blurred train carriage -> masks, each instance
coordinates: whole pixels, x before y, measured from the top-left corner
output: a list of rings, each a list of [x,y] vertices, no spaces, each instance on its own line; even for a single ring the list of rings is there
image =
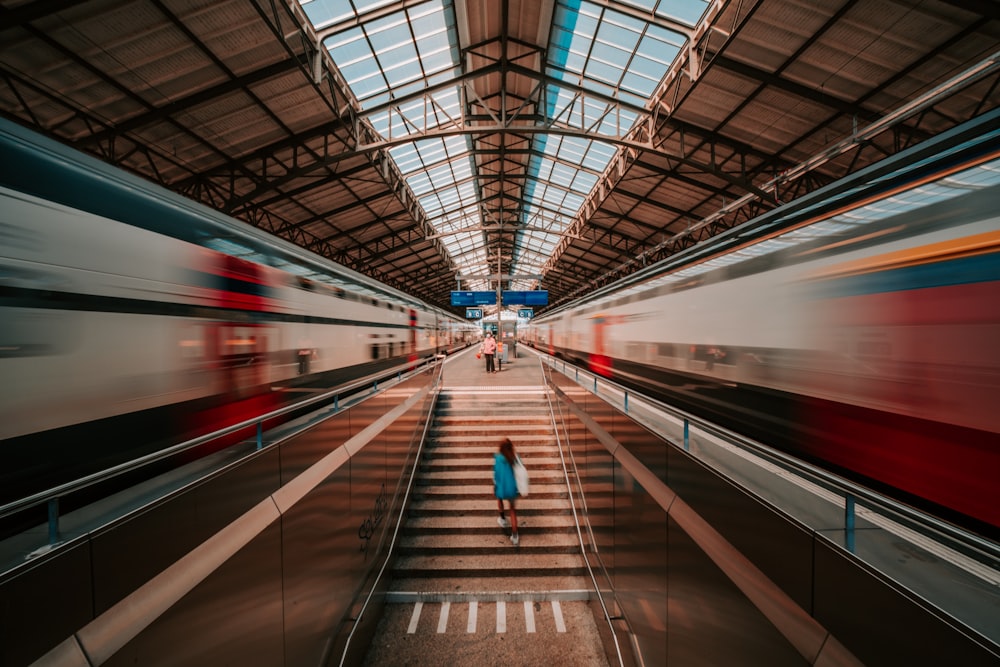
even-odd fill
[[[322,388],[460,347],[474,336],[473,327],[450,314],[124,172],[115,169],[11,123],[0,120],[0,376],[0,503],[182,440],[261,414],[295,397],[297,389]]]
[[[535,346],[590,366],[594,372],[637,385],[723,423],[994,536],[1000,526],[1000,214],[1000,132],[997,111],[769,213],[583,299],[535,318],[522,334]]]

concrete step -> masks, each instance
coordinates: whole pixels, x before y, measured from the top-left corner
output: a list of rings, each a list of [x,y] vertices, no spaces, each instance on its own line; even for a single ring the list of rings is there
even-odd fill
[[[426,443],[428,449],[439,446],[470,446],[485,447],[494,452],[498,451],[499,443],[506,437],[510,437],[516,451],[525,446],[541,446],[556,447],[556,437],[550,432],[543,434],[531,434],[509,433],[505,427],[499,426],[491,431],[484,430],[481,434],[473,436],[447,433],[435,434],[430,434]]]
[[[505,437],[510,439],[516,449],[519,442],[529,441],[555,442],[555,435],[550,424],[538,424],[534,425],[520,424],[513,426],[502,421],[495,424],[485,424],[473,426],[449,426],[432,428],[427,430],[427,436],[429,440],[436,441],[449,438],[461,438],[467,442],[493,445],[494,452]]]
[[[458,413],[450,411],[446,414],[437,414],[434,418],[435,427],[445,427],[455,425],[465,426],[479,424],[483,422],[491,423],[496,421],[499,416],[507,423],[514,424],[544,424],[551,427],[551,419],[548,411],[530,411],[524,408],[514,408],[501,415],[485,415],[478,411],[473,411]]]
[[[394,575],[387,598],[394,599],[411,596],[418,596],[422,599],[436,600],[449,599],[496,600],[525,599],[571,599],[586,600],[595,597],[589,576],[561,576],[524,578],[519,576],[469,577],[455,579],[445,577],[425,576],[412,578]]]
[[[494,464],[492,458],[488,460],[478,457],[455,457],[443,456],[428,456],[423,459],[420,464],[422,470],[444,471],[449,470],[480,470],[485,471],[492,475]],[[537,456],[531,458],[523,457],[522,461],[530,475],[535,471],[562,471],[561,459]]]
[[[495,506],[492,515],[434,516],[416,516],[410,517],[401,531],[403,535],[414,534],[495,534],[501,529],[496,520],[497,513]],[[522,516],[519,511],[519,530],[526,530],[577,534],[571,514],[537,514]]]
[[[427,498],[411,504],[408,513],[410,517],[451,516],[497,516],[497,505],[495,497],[491,494],[485,494],[479,499],[466,498],[454,499]],[[521,498],[516,502],[518,517],[547,514],[571,514],[571,510],[565,498],[549,498],[532,496]]]
[[[477,500],[485,498],[493,499],[493,486],[463,486],[421,485],[414,488],[412,497],[416,501],[450,501]],[[565,486],[549,485],[544,485],[538,489],[532,488],[531,496],[518,498],[518,504],[526,502],[529,498],[565,501],[568,497]]]
[[[494,531],[490,533],[461,533],[439,534],[418,533],[405,535],[398,543],[398,555],[409,555],[451,557],[474,555],[495,554],[498,547],[506,547],[510,532],[510,528],[501,528],[494,520]],[[579,554],[581,549],[578,538],[575,533],[538,530],[536,526],[522,525],[519,521],[519,533],[521,537],[520,553]]]
[[[511,577],[564,577],[568,576],[583,577],[588,573],[580,554],[553,554],[541,549],[539,553],[531,547],[532,539],[526,535],[522,535],[520,545],[515,547],[506,536],[497,536],[490,553],[466,555],[451,557],[444,555],[403,555],[397,559],[393,570],[394,578],[444,577],[457,578]]]
[[[497,415],[508,415],[512,413],[519,413],[529,415],[550,415],[549,403],[544,399],[529,398],[521,400],[505,395],[492,396],[489,401],[455,401],[447,402],[439,401],[435,408],[435,416],[470,416]]]
[[[425,445],[424,455],[431,457],[443,455],[459,457],[478,458],[492,463],[494,454],[498,451],[496,445],[471,444],[466,441],[453,443],[429,442]],[[558,449],[551,444],[541,443],[537,444],[523,444],[519,446],[515,444],[517,454],[525,461],[536,456],[558,456]]]

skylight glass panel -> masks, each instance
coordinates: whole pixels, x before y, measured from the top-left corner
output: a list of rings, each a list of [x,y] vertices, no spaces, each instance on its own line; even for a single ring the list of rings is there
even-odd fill
[[[302,0],[301,4],[314,26],[319,29],[341,22],[354,17],[355,13],[351,4],[343,2],[343,0]],[[392,0],[383,0],[380,4],[387,4]],[[372,2],[373,6],[380,3]]]
[[[630,15],[624,4],[692,27],[710,4],[705,0],[627,0],[611,3],[582,0],[557,0],[545,69],[554,81],[547,82],[545,115],[557,124],[595,137],[533,134],[520,222],[535,229],[520,232],[515,239],[513,273],[539,273],[562,239],[560,235],[573,220],[618,150],[616,145],[600,141],[601,136],[622,137],[633,127],[646,103],[686,40],[683,29],[675,31]],[[397,139],[462,122],[461,86],[449,85],[426,95],[416,95],[401,108],[391,102],[447,82],[462,72],[452,0],[430,0],[409,6],[394,0],[303,0],[303,6],[316,26],[361,22],[324,42],[363,109],[380,109],[366,119],[380,135],[396,143],[388,152],[439,236],[441,243],[462,273],[480,273],[487,258],[475,177],[479,175],[472,157],[470,136],[418,140],[411,144],[397,144]],[[380,16],[369,21],[363,17],[375,8]],[[634,107],[628,110],[614,100]]]
[[[657,3],[656,14],[669,18],[675,19],[692,26],[697,24],[710,3],[709,0],[661,0]],[[631,3],[637,0],[627,0]]]

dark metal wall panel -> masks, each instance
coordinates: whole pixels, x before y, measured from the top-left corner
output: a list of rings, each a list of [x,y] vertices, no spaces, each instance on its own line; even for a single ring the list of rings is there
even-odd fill
[[[279,488],[279,455],[277,449],[271,449],[205,480],[183,493],[177,494],[138,513],[129,516],[94,533],[92,538],[95,615],[101,614],[158,573],[200,544]]]
[[[350,612],[331,639],[331,656],[347,655],[346,664],[357,664],[362,660],[377,629],[389,583],[388,577],[376,580],[384,562],[388,571],[392,566],[390,549],[396,521],[404,512],[409,475],[417,463],[418,446],[432,405],[432,397],[417,403],[385,430],[385,447],[387,483],[385,496],[377,497],[370,529],[374,532],[369,549],[374,555],[368,560],[369,568],[359,576],[359,594],[351,606]],[[404,398],[419,387],[412,385],[402,393]],[[365,606],[369,592],[372,596]]]
[[[79,640],[100,655],[113,655],[106,664],[178,665],[278,665],[321,664],[343,646],[344,635],[354,627],[361,602],[388,553],[392,523],[402,510],[405,477],[414,469],[417,445],[434,397],[430,392],[367,443],[347,446],[349,422],[355,434],[428,386],[435,376],[424,374],[393,389],[390,398],[378,396],[335,417],[331,429],[311,428],[301,446],[293,439],[261,452],[142,511],[134,513],[75,545],[62,547],[1,580],[0,655],[3,666],[27,664],[61,642]],[[280,487],[282,450],[288,449],[285,475],[323,457],[324,449],[334,455],[327,477],[309,490],[310,477],[297,480],[301,487]],[[197,557],[209,560],[233,547],[236,551],[203,579],[185,577],[192,570],[178,566],[178,559],[205,545]],[[154,611],[176,591],[180,599],[145,626],[145,615]],[[119,650],[116,637],[129,637]],[[366,615],[377,622],[378,608]],[[136,598],[115,606],[131,593]]]
[[[625,415],[616,411],[611,421],[612,428],[609,432],[617,441],[659,479],[667,483],[668,457],[668,451],[672,448],[669,444],[659,437],[652,434],[644,427]]]
[[[624,617],[632,641],[627,651],[637,653],[642,664],[736,664],[805,665],[802,655],[677,523],[610,451],[577,415],[568,412],[561,431],[566,434],[584,489],[593,550],[585,554],[596,571],[599,586],[612,615]],[[709,504],[715,495],[722,508],[737,512],[727,520],[740,523],[739,506],[728,493],[717,492],[718,476],[684,456],[674,460],[675,447],[611,409],[602,400],[576,393],[568,383],[564,388],[595,423],[615,437],[614,451],[647,462],[654,478],[663,480],[673,473],[675,463],[689,467],[683,475],[689,492]]]
[[[287,665],[320,665],[331,631],[348,612],[363,559],[359,546],[357,522],[349,508],[351,483],[349,466],[343,466],[282,516],[284,603]]]
[[[332,655],[340,655],[359,615],[372,581],[387,556],[388,540],[405,491],[403,482],[413,468],[420,431],[430,406],[426,401],[417,403],[353,456],[350,460],[283,516],[284,548],[286,665],[321,665]],[[350,408],[352,429],[355,434],[419,391],[427,381],[424,377],[395,386],[386,396]],[[331,444],[347,441],[341,419],[332,428],[343,440],[328,439]],[[363,636],[352,638],[352,644],[367,647],[367,638]],[[379,609],[366,610],[366,618],[378,619]]]
[[[293,439],[282,443],[280,448],[281,460],[281,483],[285,484],[300,474],[350,437],[350,411],[344,411],[329,418],[300,434]]]
[[[869,571],[843,551],[819,538],[816,543],[815,618],[867,665],[961,665],[965,667],[1000,665],[1000,656],[948,623],[944,618]]]
[[[37,559],[7,574],[0,582],[0,665],[12,667],[29,664],[74,632],[91,618],[93,608],[90,546],[84,539],[76,543]]]
[[[384,395],[378,395],[367,399],[364,402],[354,406],[350,410],[350,437],[354,436],[374,422],[389,411]]]
[[[667,514],[629,473],[620,466],[616,466],[615,485],[615,559],[612,573],[617,603],[633,635],[637,650],[646,665],[667,665],[668,577],[670,561],[668,550]]]
[[[131,641],[114,654],[105,664],[109,667],[132,665],[159,666],[215,667],[219,665],[283,665],[282,563],[281,526],[276,521],[267,528]]]
[[[766,665],[770,667],[797,666],[808,664],[805,659],[702,550],[688,534],[671,519],[669,523],[668,572],[669,605],[667,617],[667,657],[662,662],[649,664],[678,665]]]
[[[810,532],[777,512],[679,449],[671,447],[668,451],[669,458],[667,483],[680,497],[742,553],[746,556],[801,607],[807,611],[812,609],[812,559],[813,539]]]

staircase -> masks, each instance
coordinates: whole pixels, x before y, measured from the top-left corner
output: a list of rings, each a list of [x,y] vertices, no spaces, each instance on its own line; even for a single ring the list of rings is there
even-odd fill
[[[588,600],[590,581],[586,574],[543,387],[454,387],[443,390],[417,478],[408,519],[401,536],[389,599],[454,600]],[[520,544],[514,547],[509,538],[510,529],[500,528],[492,482],[493,456],[504,436],[510,438],[531,476],[531,495],[517,500]]]

